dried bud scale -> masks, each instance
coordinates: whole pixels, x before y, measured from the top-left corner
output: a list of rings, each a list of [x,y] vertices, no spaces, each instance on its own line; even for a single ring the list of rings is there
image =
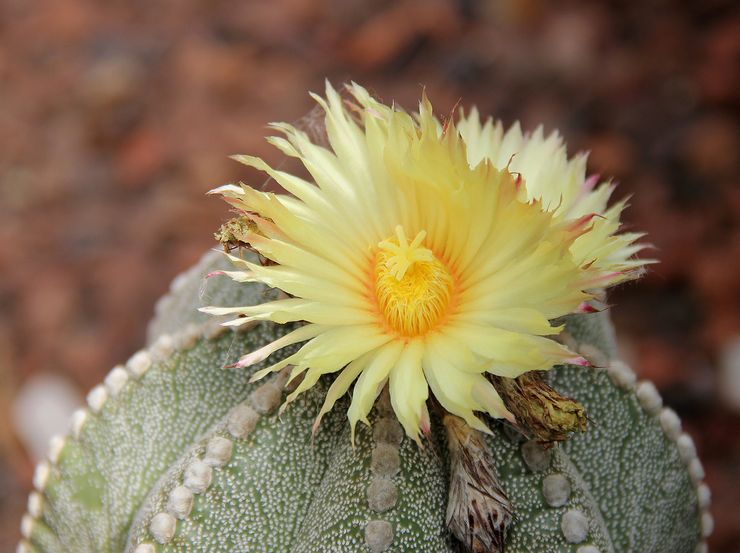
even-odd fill
[[[246,216],[233,218],[224,223],[214,235],[215,239],[228,251],[240,247],[245,247],[249,248],[249,234],[257,231],[257,227],[256,223]]]
[[[494,376],[489,376],[495,387],[501,396],[506,406],[514,415],[521,430],[545,445],[566,440],[573,431],[586,431],[587,419],[584,407],[575,400],[559,393],[544,381],[542,373],[533,371],[522,375],[514,379]]]
[[[450,463],[450,477],[449,494],[446,518],[446,525],[461,544],[467,553],[503,553],[507,529],[513,519],[513,508],[503,489],[495,467],[493,454],[483,440],[481,433],[471,428],[460,418],[447,414],[442,419],[447,434]]]

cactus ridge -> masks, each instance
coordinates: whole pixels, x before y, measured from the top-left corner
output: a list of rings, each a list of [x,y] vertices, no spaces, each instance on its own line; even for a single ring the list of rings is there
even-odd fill
[[[356,449],[352,450],[344,411],[348,407],[346,398],[326,417],[313,443],[307,430],[318,412],[329,381],[325,378],[317,388],[302,396],[280,418],[273,413],[281,398],[266,405],[258,396],[283,384],[279,376],[276,382],[267,382],[252,392],[245,402],[235,408],[174,465],[149,496],[132,527],[126,551],[143,552],[156,545],[163,551],[276,551],[317,552],[326,551],[329,542],[336,551],[363,550],[365,545],[372,551],[382,551],[394,541],[394,551],[427,551],[419,548],[419,541],[435,544],[435,551],[449,551],[442,517],[445,501],[444,463],[429,451],[415,459],[416,445],[406,440],[398,422],[389,416],[391,407],[380,404],[373,414],[373,430],[364,427],[358,431]],[[186,513],[173,512],[175,490],[188,485],[187,472],[193,465],[209,464],[208,444],[214,437],[229,440],[233,449],[223,464],[211,470],[208,486],[194,493],[192,504]],[[245,432],[234,421],[239,419],[241,405],[246,405],[255,411],[260,405],[263,412]],[[408,467],[400,481],[402,456],[422,465]],[[419,478],[430,477],[432,485],[420,485]],[[152,524],[156,517],[170,525]],[[405,529],[396,536],[393,532],[394,526]],[[173,525],[177,526],[176,532],[162,532]]]
[[[344,397],[325,418],[312,444],[310,429],[331,378],[324,378],[279,416],[274,411],[283,399],[284,376],[250,385],[248,376],[261,365],[247,370],[221,370],[239,354],[258,347],[287,330],[264,322],[238,333],[208,324],[194,308],[199,305],[204,275],[223,265],[221,258],[209,253],[199,265],[174,281],[170,294],[160,302],[150,329],[151,346],[112,371],[88,396],[88,407],[75,413],[69,436],[52,439],[48,459],[38,464],[18,553],[288,551],[453,552],[459,550],[444,527],[448,473],[445,438],[439,420],[432,416],[432,439],[423,450],[406,438],[383,395],[371,414],[372,428],[359,427],[354,451],[350,444]],[[486,440],[493,452],[507,492],[516,507],[516,521],[507,538],[507,553],[535,551],[584,553],[638,551],[701,553],[707,549],[702,537],[711,533],[710,495],[693,442],[649,381],[637,382],[631,368],[615,359],[612,329],[604,312],[568,318],[569,345],[604,367],[598,370],[568,365],[551,370],[551,384],[584,403],[593,422],[587,432],[547,451],[498,422]],[[222,279],[208,289],[207,303],[244,304],[270,292],[256,286],[238,286]]]
[[[242,371],[220,370],[224,365],[233,360],[235,337],[241,342],[239,347],[258,347],[275,334],[265,325],[257,325],[245,334],[226,333],[222,327],[207,325],[188,328],[174,337],[162,336],[149,350],[134,354],[125,367],[116,367],[110,374],[127,374],[127,381],[106,378],[107,383],[95,388],[88,397],[88,408],[79,410],[73,418],[72,432],[50,451],[50,459],[39,464],[36,472],[35,485],[39,494],[40,511],[34,520],[53,528],[67,551],[121,551],[127,529],[144,496],[176,457],[192,440],[208,429],[210,422],[222,415],[257,385],[248,383],[248,375]],[[209,371],[191,370],[201,366],[209,366]]]

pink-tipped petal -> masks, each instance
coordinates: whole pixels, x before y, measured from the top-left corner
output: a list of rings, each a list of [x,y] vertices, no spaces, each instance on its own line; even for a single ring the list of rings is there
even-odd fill
[[[426,404],[424,404],[422,410],[420,418],[420,428],[423,434],[428,438],[431,436],[431,430],[430,419],[428,411]]]
[[[581,190],[584,192],[589,192],[593,190],[595,186],[598,182],[600,178],[600,174],[593,174],[584,180]]]
[[[589,314],[596,313],[601,311],[602,310],[598,309],[589,303],[587,302],[582,302],[578,307],[576,311],[576,312],[581,313],[585,313]]]
[[[575,232],[582,232],[586,230],[588,224],[596,217],[602,217],[596,213],[589,213],[573,221],[567,226],[567,230]]]
[[[512,173],[512,175],[516,175],[516,178],[514,183],[515,185],[516,190],[520,189],[523,182],[523,178],[521,174],[522,173],[514,172],[516,173]]]
[[[616,278],[624,275],[625,273],[618,271],[602,274],[587,280],[582,283],[584,289],[598,288],[602,286],[612,280]]]
[[[564,360],[565,363],[574,365],[587,367],[591,367],[592,365],[587,359],[581,356],[571,358],[565,359]]]

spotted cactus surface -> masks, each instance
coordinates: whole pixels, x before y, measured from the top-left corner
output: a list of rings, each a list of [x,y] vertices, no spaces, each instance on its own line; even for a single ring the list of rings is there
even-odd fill
[[[383,394],[371,414],[372,427],[359,427],[355,449],[350,445],[346,398],[338,402],[312,441],[311,428],[330,380],[321,382],[279,415],[278,409],[284,398],[285,373],[253,384],[248,379],[262,364],[246,370],[223,369],[245,351],[259,347],[287,330],[265,322],[238,333],[222,329],[194,309],[203,304],[255,304],[272,292],[257,286],[236,285],[228,279],[203,280],[206,274],[223,263],[219,255],[208,254],[199,265],[174,281],[171,292],[157,305],[157,315],[149,328],[150,346],[111,371],[103,383],[88,394],[88,406],[75,414],[69,435],[52,439],[48,457],[37,468],[18,551],[46,553],[265,552],[454,552],[460,549],[444,527],[447,496],[448,466],[444,433],[438,420],[433,420],[432,439],[421,449],[405,436]],[[617,552],[691,553],[705,551],[703,537],[712,531],[708,488],[692,441],[650,382],[636,382],[633,371],[615,358],[614,336],[605,313],[568,319],[568,343],[603,368],[559,367],[550,372],[551,385],[583,402],[591,418],[588,431],[548,450],[497,422],[492,435],[487,437],[505,488],[517,511],[505,548],[509,553],[598,553]]]

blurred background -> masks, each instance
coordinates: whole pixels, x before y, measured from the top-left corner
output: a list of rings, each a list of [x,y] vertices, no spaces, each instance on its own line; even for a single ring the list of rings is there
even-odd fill
[[[625,217],[626,227],[647,231],[661,261],[642,281],[623,286],[611,295],[623,355],[642,378],[653,379],[695,440],[712,490],[716,527],[709,550],[721,553],[740,552],[740,125],[740,9],[730,0],[625,2],[518,0],[177,0],[154,2],[147,0],[0,0],[0,551],[13,550],[36,456],[43,454],[48,433],[66,427],[66,414],[113,365],[126,359],[143,344],[146,323],[172,278],[214,245],[212,233],[228,215],[225,204],[203,194],[214,186],[239,179],[260,185],[264,178],[227,159],[229,153],[253,153],[279,164],[279,155],[263,141],[270,120],[299,121],[313,106],[306,92],[322,90],[325,77],[337,85],[352,78],[385,99],[413,109],[424,85],[440,114],[448,113],[457,101],[511,122],[562,130],[571,151],[590,150],[589,170],[619,181],[615,198],[635,194]]]

